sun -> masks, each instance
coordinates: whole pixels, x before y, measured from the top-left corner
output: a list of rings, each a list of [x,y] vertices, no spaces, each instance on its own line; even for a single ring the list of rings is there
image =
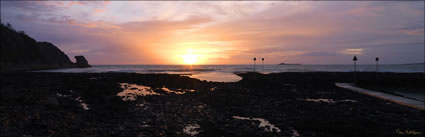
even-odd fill
[[[183,61],[184,64],[191,65],[195,64],[199,61],[198,60],[196,55],[188,54],[186,55],[182,55]]]
[[[180,60],[181,64],[186,65],[192,65],[199,64],[203,62],[203,59],[205,55],[203,55],[201,51],[198,49],[187,48],[184,50],[183,48],[180,53],[184,53],[182,54],[178,54],[178,56]]]

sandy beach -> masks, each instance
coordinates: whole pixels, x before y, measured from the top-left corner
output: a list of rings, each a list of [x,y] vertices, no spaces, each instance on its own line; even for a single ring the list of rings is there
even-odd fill
[[[1,93],[0,100],[1,136],[64,136],[185,136],[322,136],[333,137],[380,136],[384,137],[393,136],[423,136],[425,123],[424,116],[425,112],[339,88],[334,85],[335,82],[352,82],[352,73],[338,72],[272,73],[273,74],[245,73],[237,74],[244,78],[238,82],[231,82],[227,83],[202,81],[185,76],[174,74],[97,73],[48,73],[23,72],[19,73],[0,73]],[[380,73],[377,80],[374,73],[361,72],[359,76],[359,86],[367,87],[373,85],[377,87],[385,85],[407,89],[424,89],[420,83],[424,80],[423,73]]]

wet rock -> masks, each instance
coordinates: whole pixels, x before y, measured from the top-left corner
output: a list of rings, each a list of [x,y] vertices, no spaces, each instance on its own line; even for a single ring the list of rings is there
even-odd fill
[[[264,75],[256,75],[260,80],[246,80],[234,83],[205,83],[201,81],[180,77],[176,75],[111,73],[93,74],[43,73],[18,73],[4,74],[0,73],[0,82],[6,83],[1,86],[0,106],[1,136],[22,136],[23,134],[35,136],[191,136],[295,136],[396,136],[396,129],[420,132],[424,133],[423,127],[424,123],[423,112],[388,103],[379,99],[367,98],[361,95],[339,89],[332,84],[333,80],[321,73],[288,73]],[[124,101],[117,94],[125,88],[133,87],[117,84],[124,83],[135,83],[163,90],[164,95],[158,96],[139,96],[133,101]],[[165,94],[169,91],[178,89],[196,89],[195,93],[189,91],[184,94]],[[309,81],[304,77],[321,78],[321,84],[311,84],[312,88],[305,86]],[[305,99],[333,99],[334,104],[325,103],[321,100],[317,103]],[[83,111],[81,103],[87,103],[91,111]],[[62,107],[50,107],[46,104],[56,104],[58,99]],[[341,77],[346,78],[351,73],[342,73]],[[93,77],[102,77],[102,80],[89,80]],[[294,88],[298,92],[290,92],[288,88]],[[211,92],[212,87],[220,87]],[[281,84],[288,83],[296,87]],[[232,116],[241,116],[236,119]]]
[[[60,105],[60,104],[57,98],[55,97],[49,97],[41,102],[43,103],[43,104],[56,106]]]

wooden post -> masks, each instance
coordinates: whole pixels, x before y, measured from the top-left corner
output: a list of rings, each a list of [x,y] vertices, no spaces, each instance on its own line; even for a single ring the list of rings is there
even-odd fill
[[[378,64],[379,58],[377,56],[375,60],[376,62],[376,73],[375,77],[378,78]]]
[[[264,72],[264,58],[262,58],[262,72]]]
[[[256,63],[255,65],[256,60],[255,56],[253,59],[254,63],[254,73],[256,69],[256,65],[255,67]]]
[[[356,71],[356,61],[358,60],[356,56],[353,57],[354,65],[354,83],[358,82],[357,81],[356,74],[357,69]]]

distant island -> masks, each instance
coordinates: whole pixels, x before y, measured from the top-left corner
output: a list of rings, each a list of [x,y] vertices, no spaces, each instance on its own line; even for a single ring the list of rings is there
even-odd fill
[[[88,62],[84,56],[75,56],[76,63],[71,62],[71,61],[67,55],[53,44],[48,42],[39,42],[35,40],[29,36],[23,31],[17,31],[8,23],[6,24],[0,23],[1,33],[0,58],[0,72],[7,71],[22,71],[35,70],[48,69],[71,68],[82,68],[91,67]]]
[[[425,62],[423,63],[406,63],[401,65],[414,65],[425,64]]]
[[[300,64],[288,63],[281,63],[278,65],[302,65]]]

